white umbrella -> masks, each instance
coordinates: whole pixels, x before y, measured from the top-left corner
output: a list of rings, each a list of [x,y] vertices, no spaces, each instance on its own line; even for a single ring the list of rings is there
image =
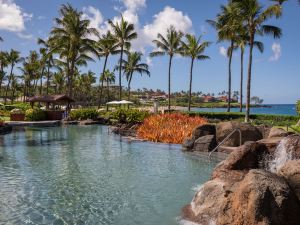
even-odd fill
[[[106,105],[119,105],[121,103],[118,101],[110,101],[112,102],[107,102]]]
[[[125,100],[123,100],[118,103],[120,104],[133,104],[135,103]]]

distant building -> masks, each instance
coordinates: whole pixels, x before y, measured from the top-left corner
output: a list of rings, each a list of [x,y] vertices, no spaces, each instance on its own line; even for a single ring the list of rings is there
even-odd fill
[[[203,98],[203,102],[208,103],[212,102],[216,102],[216,98],[212,96],[204,96]]]

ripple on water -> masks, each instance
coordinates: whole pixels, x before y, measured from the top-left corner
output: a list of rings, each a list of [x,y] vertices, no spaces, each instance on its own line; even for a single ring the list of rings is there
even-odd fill
[[[86,127],[71,126],[67,127],[43,128],[28,128],[24,130],[0,137],[3,144],[0,148],[5,158],[0,163],[0,224],[113,224],[127,225],[142,224],[147,225],[160,224],[169,225],[177,223],[175,218],[180,214],[181,207],[191,201],[194,193],[191,189],[207,180],[214,165],[198,158],[193,158],[182,153],[177,145],[166,145],[143,142],[130,143],[121,141],[118,136],[108,135],[106,127],[94,126]]]

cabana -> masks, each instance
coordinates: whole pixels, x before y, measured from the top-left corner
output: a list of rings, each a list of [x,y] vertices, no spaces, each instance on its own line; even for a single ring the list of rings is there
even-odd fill
[[[27,102],[29,102],[33,109],[34,103],[38,102],[40,103],[44,103],[46,107],[47,118],[50,120],[61,120],[63,117],[64,110],[61,109],[61,106],[65,105],[67,109],[69,108],[71,103],[75,101],[67,95],[48,95],[46,96],[34,96],[27,99]]]

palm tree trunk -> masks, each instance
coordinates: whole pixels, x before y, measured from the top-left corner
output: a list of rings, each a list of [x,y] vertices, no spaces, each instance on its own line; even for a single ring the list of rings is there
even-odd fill
[[[188,111],[192,110],[191,109],[191,103],[192,87],[192,83],[193,71],[194,59],[192,58],[190,70],[190,76],[189,91],[189,96]]]
[[[26,82],[24,79],[24,83],[23,96],[23,102],[25,102],[26,98]]]
[[[44,65],[41,72],[40,85],[40,97],[42,94],[42,82],[44,71]]]
[[[170,55],[169,61],[168,76],[168,109],[170,112],[171,108],[171,74],[172,58],[173,56]]]
[[[50,72],[50,65],[48,62],[47,74],[46,89],[46,95],[48,95],[49,91],[49,86]]]
[[[122,44],[121,48],[121,52],[119,66],[119,101],[123,100],[122,99],[122,84],[121,80],[122,82],[121,78],[122,74],[121,75],[122,68],[123,52],[124,49],[122,48],[124,47]]]
[[[231,43],[229,55],[229,59],[228,72],[229,72],[228,75],[228,101],[227,112],[230,112],[231,110],[231,82],[232,78],[231,69],[232,60],[233,46],[234,42],[232,40]]]
[[[251,80],[252,70],[252,66],[253,48],[254,36],[253,34],[250,38],[250,42],[249,59],[248,70],[247,87],[247,94],[246,105],[246,109],[245,122],[249,122],[250,108],[251,89]]]
[[[241,73],[240,77],[241,75],[240,80],[240,112],[242,112],[243,108],[243,67],[244,61],[243,63],[244,59],[244,50],[245,49],[241,48]]]
[[[131,92],[130,89],[131,91],[130,85],[131,87],[131,82],[133,73],[131,73],[128,83],[128,101],[130,101]]]
[[[101,84],[101,88],[99,84],[99,87],[100,89],[99,94],[98,109],[100,108],[102,100],[103,89],[104,83],[104,79],[102,79]],[[106,69],[106,66],[108,58],[108,55],[106,55],[102,74],[103,76]],[[101,75],[100,73],[99,81],[100,81]]]
[[[11,68],[10,74],[8,82],[5,93],[4,103],[6,104],[7,103],[7,99],[8,91],[10,84],[12,76],[14,65],[14,63],[12,63]]]
[[[109,102],[109,82],[107,80],[107,102]]]

